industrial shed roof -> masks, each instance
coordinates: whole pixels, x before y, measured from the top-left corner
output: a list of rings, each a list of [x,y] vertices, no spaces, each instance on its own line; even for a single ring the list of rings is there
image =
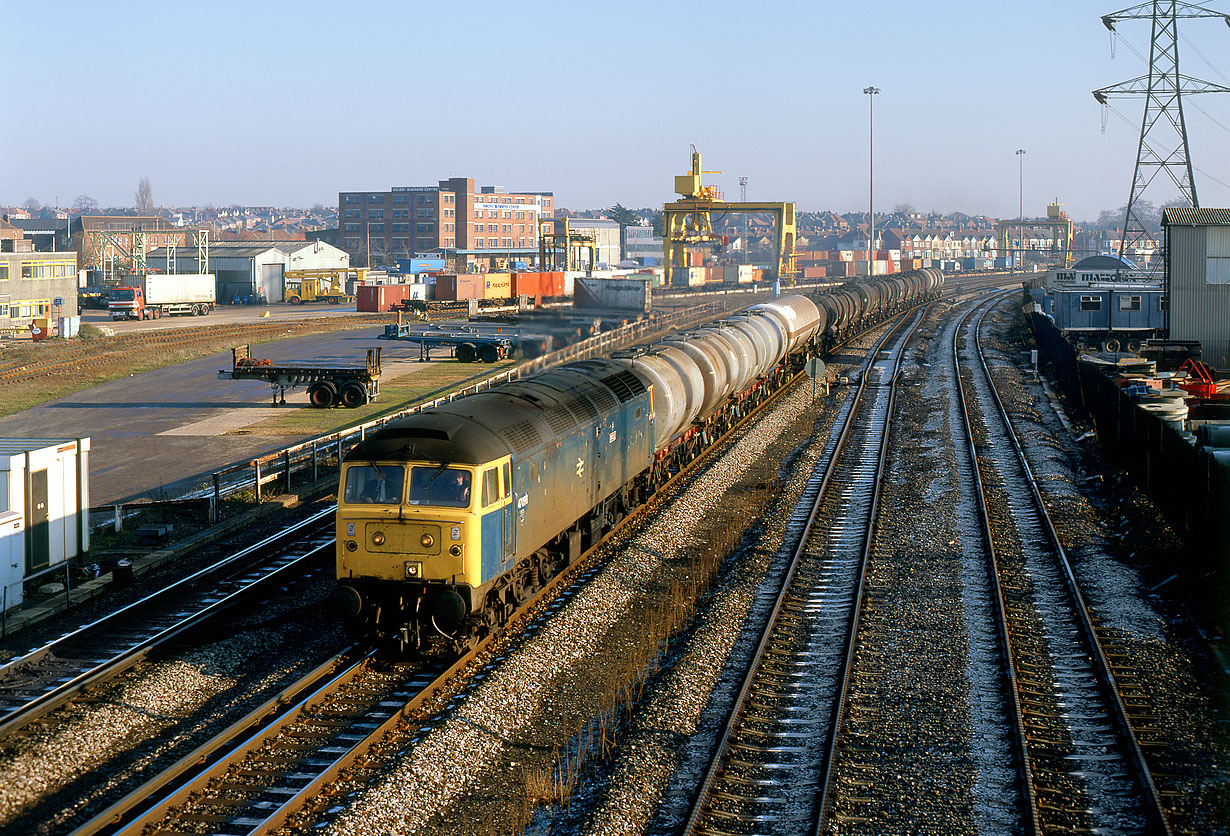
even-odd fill
[[[1192,225],[1230,225],[1230,208],[1169,208],[1163,210],[1163,224]]]

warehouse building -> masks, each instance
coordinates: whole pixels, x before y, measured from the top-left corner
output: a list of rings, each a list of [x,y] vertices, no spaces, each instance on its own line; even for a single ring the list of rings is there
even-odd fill
[[[217,304],[252,301],[276,302],[283,298],[284,274],[288,270],[346,268],[350,266],[350,256],[341,249],[320,241],[268,241],[264,242],[214,242],[209,245],[208,272],[217,275]],[[171,256],[166,247],[152,252],[145,258],[148,269],[163,272],[198,273],[197,251],[194,247],[176,251],[173,264],[168,264]]]
[[[1169,296],[1169,334],[1171,340],[1192,340],[1201,342],[1204,362],[1223,370],[1230,369],[1230,208],[1172,208],[1163,210],[1162,223],[1165,235],[1165,282]]]

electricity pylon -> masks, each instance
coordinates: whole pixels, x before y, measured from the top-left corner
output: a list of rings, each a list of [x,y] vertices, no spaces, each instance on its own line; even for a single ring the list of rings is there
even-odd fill
[[[1096,100],[1105,106],[1110,96],[1142,95],[1146,97],[1132,187],[1127,205],[1119,254],[1121,260],[1127,250],[1147,241],[1156,248],[1156,241],[1137,213],[1137,204],[1145,190],[1161,172],[1165,171],[1185,199],[1194,207],[1199,207],[1182,104],[1183,94],[1230,92],[1230,88],[1182,75],[1179,71],[1177,19],[1182,18],[1219,17],[1230,26],[1230,15],[1200,6],[1174,0],[1154,0],[1101,17],[1103,23],[1113,34],[1118,20],[1151,19],[1152,25],[1148,75],[1092,91]]]

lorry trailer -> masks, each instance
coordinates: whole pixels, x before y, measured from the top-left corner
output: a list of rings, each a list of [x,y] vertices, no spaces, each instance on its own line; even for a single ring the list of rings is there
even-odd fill
[[[365,366],[344,367],[304,364],[275,364],[269,359],[252,358],[249,344],[232,348],[232,369],[218,371],[219,379],[242,380],[263,380],[272,386],[274,404],[285,403],[285,390],[306,385],[309,404],[315,408],[329,408],[335,406],[354,408],[375,400],[379,392],[381,348],[368,349]]]
[[[216,277],[212,273],[186,274],[137,274],[130,277],[128,282],[110,289],[108,309],[113,320],[130,319],[157,319],[165,315],[205,315],[214,310],[216,303]]]
[[[418,343],[420,350],[420,360],[429,361],[432,349],[447,348],[459,362],[476,362],[492,363],[515,355],[516,344],[513,338],[502,333],[486,334],[465,326],[450,329],[420,324],[408,324],[399,322],[386,325],[382,334],[377,335],[377,339],[394,340]]]

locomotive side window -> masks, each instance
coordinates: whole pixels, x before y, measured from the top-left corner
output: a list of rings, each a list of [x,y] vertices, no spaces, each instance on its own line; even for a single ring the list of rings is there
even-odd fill
[[[470,502],[471,476],[469,472],[464,470],[434,466],[416,466],[411,468],[411,475],[409,503],[416,505],[434,505],[458,507],[467,507]]]
[[[482,505],[486,506],[495,502],[500,498],[498,482],[498,470],[493,467],[483,472],[483,486]]]
[[[503,463],[503,494],[504,498],[508,498],[511,491],[511,467],[510,463]]]
[[[389,465],[380,466],[372,465],[352,466],[347,471],[343,498],[346,503],[397,504],[401,502],[404,479],[404,470],[401,466]]]

